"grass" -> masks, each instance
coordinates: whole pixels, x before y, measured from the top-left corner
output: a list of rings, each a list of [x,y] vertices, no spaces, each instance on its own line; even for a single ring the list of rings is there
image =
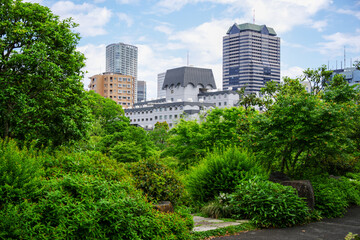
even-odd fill
[[[202,232],[194,232],[193,231],[191,240],[204,240],[211,239],[211,237],[217,237],[235,235],[241,232],[249,231],[257,229],[256,228],[256,227],[249,223],[245,223],[238,225],[234,226],[230,226],[213,230],[206,231]]]

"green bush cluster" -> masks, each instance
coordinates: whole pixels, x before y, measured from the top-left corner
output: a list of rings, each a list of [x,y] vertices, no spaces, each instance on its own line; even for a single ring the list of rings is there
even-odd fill
[[[2,200],[0,204],[0,239],[7,239],[155,239],[189,239],[192,226],[189,216],[186,212],[177,212],[170,214],[161,213],[154,209],[153,205],[144,197],[141,191],[136,189],[128,173],[119,165],[115,165],[116,161],[108,159],[101,154],[88,152],[85,154],[62,150],[56,152],[52,154],[45,152],[36,152],[25,148],[19,149],[14,141],[0,142],[1,164],[1,176],[8,174],[4,182],[5,190],[1,188]]]
[[[187,188],[193,200],[197,202],[207,202],[212,200],[221,193],[232,193],[241,180],[255,175],[262,176],[266,175],[264,171],[260,167],[255,164],[255,159],[245,151],[239,149],[235,147],[231,147],[225,150],[215,150],[214,152],[207,155],[198,166],[193,167],[190,172],[187,179]]]
[[[351,205],[360,205],[360,181],[355,179],[344,177],[338,179],[326,177],[322,177],[312,181],[314,189],[315,199],[315,208],[320,211],[320,214],[324,217],[328,218],[339,217],[343,216],[346,211],[346,208]],[[356,174],[349,174],[349,176],[356,176]]]
[[[143,191],[147,196],[151,200],[155,202],[162,201],[170,201],[174,204],[176,204],[184,194],[184,186],[174,171],[170,169],[165,165],[161,163],[155,158],[151,158],[147,160],[142,160],[136,163],[132,163],[128,165],[128,168],[133,177],[135,182],[135,186]]]
[[[238,186],[236,190],[232,195],[231,203],[233,214],[237,219],[246,218],[251,219],[257,226],[264,227],[288,227],[303,223],[309,220],[309,210],[305,201],[298,197],[295,189],[289,186],[284,186],[280,184],[255,178],[248,180],[243,180]]]

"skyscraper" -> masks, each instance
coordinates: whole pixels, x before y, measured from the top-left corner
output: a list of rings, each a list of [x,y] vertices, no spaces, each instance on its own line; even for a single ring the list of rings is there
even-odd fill
[[[236,23],[230,27],[223,39],[223,90],[236,90],[246,86],[245,93],[254,93],[259,92],[261,88],[265,86],[265,82],[272,81],[280,82],[280,40],[273,28],[268,27],[265,25],[259,25],[248,23],[238,25]]]
[[[157,83],[157,97],[158,99],[163,98],[167,97],[166,96],[166,90],[163,90],[162,88],[164,81],[166,72],[162,72],[164,73],[160,73],[158,74]]]
[[[137,102],[147,101],[146,100],[146,81],[138,81],[137,92]]]
[[[135,88],[137,88],[137,77],[138,55],[138,47],[127,44],[121,43],[115,43],[107,46],[106,49],[106,72],[121,74],[131,76],[135,78]],[[137,89],[135,89],[135,94],[137,94]],[[137,98],[135,95],[135,102]]]

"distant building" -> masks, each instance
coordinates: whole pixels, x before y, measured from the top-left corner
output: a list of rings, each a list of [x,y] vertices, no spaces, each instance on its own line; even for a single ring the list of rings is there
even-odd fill
[[[157,97],[158,99],[163,98],[167,97],[166,96],[166,91],[162,89],[162,88],[164,81],[166,72],[162,72],[164,73],[160,73],[158,74],[157,85]]]
[[[268,27],[265,25],[259,25],[248,23],[238,25],[236,23],[230,27],[223,39],[223,90],[236,90],[246,86],[246,93],[255,93],[259,92],[261,88],[265,86],[266,82],[271,81],[280,82],[280,40],[273,28]]]
[[[162,88],[166,93],[165,98],[149,101],[136,103],[133,108],[125,110],[125,114],[130,120],[131,124],[135,124],[147,129],[152,129],[157,122],[168,122],[170,129],[178,122],[180,118],[184,118],[188,120],[194,119],[198,119],[200,113],[217,107],[222,108],[235,106],[239,100],[239,96],[236,91],[226,90],[228,91],[215,91],[216,86],[213,74],[211,69],[197,68],[188,66],[167,70]]]
[[[137,84],[137,102],[147,101],[146,100],[146,92],[147,88],[146,87],[146,82],[144,81],[138,81]]]
[[[90,78],[89,90],[93,90],[97,93],[106,98],[110,98],[119,104],[125,109],[133,106],[135,101],[135,79],[133,76],[125,75],[114,73],[105,73],[101,74],[95,75]]]
[[[355,68],[356,67],[353,67],[349,68],[339,69],[333,70],[332,76],[334,76],[336,74],[341,74],[345,76],[345,78],[349,84],[349,85],[360,84],[360,70]]]
[[[138,48],[132,45],[121,43],[114,43],[106,46],[106,72],[110,72],[115,73],[126,75],[134,77],[135,81],[135,88],[137,88],[137,83],[136,85],[137,80],[138,58]],[[137,89],[135,89],[135,95],[137,94]],[[135,97],[135,103],[138,98]]]

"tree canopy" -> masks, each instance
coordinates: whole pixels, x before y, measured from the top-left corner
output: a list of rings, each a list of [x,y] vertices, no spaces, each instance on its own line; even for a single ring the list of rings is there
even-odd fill
[[[2,0],[0,8],[0,126],[1,137],[10,137],[22,140],[35,140],[42,145],[50,142],[54,145],[59,145],[74,140],[78,140],[84,137],[88,124],[88,111],[85,105],[83,85],[81,81],[83,73],[81,69],[84,65],[84,56],[75,49],[80,38],[78,33],[71,31],[77,25],[69,19],[61,20],[46,7],[36,4],[23,2],[19,0]]]

